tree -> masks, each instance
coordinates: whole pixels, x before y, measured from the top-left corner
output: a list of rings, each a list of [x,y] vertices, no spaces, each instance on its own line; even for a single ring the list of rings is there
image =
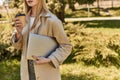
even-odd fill
[[[81,4],[87,4],[88,13],[88,17],[89,17],[90,9],[90,5],[94,3],[96,0],[78,0],[78,3]]]
[[[23,0],[14,0],[13,5],[15,6],[13,7],[19,8],[19,7],[23,2]]]
[[[113,3],[114,5],[113,1],[114,0],[111,0],[111,6],[113,9]]]
[[[75,9],[74,5],[76,1],[77,0],[65,0],[65,3],[69,5],[69,9],[72,9],[70,10],[75,11]]]
[[[2,18],[2,14],[0,14],[0,18]]]
[[[78,0],[76,1],[80,4],[92,4],[97,0]]]
[[[98,14],[100,14],[100,7],[99,0],[97,0],[97,4],[98,10]]]
[[[65,4],[64,0],[47,0],[49,1],[48,4],[50,11],[56,14],[57,17],[63,22],[64,22],[64,16],[65,10],[64,12],[65,8]]]

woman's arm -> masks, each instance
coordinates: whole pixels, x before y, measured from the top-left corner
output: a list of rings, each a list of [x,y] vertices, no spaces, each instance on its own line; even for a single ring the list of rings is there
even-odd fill
[[[22,37],[23,39],[22,34],[16,35],[18,34],[16,30],[14,30],[14,31],[11,38],[11,42],[14,48],[18,50],[20,50],[22,46]],[[19,35],[19,39],[18,37]]]
[[[66,58],[70,55],[72,48],[72,47],[68,39],[67,38],[66,33],[64,31],[63,26],[61,21],[57,19],[58,20],[56,20],[52,22],[53,26],[52,24],[53,30],[53,35],[56,39],[59,44],[59,46],[56,50],[55,52],[54,52],[48,57],[52,62],[55,68],[59,67],[59,65],[63,63]]]
[[[12,35],[11,42],[13,46],[17,49],[21,49],[22,45],[22,35],[23,25],[22,21],[18,18],[16,18],[14,19],[15,25],[15,30]]]

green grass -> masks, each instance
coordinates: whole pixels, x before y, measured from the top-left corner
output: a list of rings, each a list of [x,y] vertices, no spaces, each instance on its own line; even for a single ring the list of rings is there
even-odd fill
[[[99,68],[92,66],[85,66],[79,63],[75,63],[71,64],[65,64],[61,66],[62,80],[120,80],[120,76],[119,71],[120,69],[115,68],[117,67],[112,66],[105,68],[107,67],[99,67]]]
[[[85,25],[85,28],[83,30],[86,30],[86,32],[88,32],[88,33],[94,33],[95,34],[95,33],[101,33],[102,35],[108,35],[108,36],[112,36],[117,34],[120,34],[120,24],[119,24],[120,20],[102,20],[102,21],[99,21],[99,20],[98,21],[82,21],[79,24],[84,24]],[[77,24],[78,24],[78,23]]]
[[[6,21],[8,19],[4,18],[0,18],[0,21]]]
[[[112,29],[116,28],[120,28],[120,23],[119,25],[120,20],[106,20],[98,21],[100,20],[97,20],[93,21],[82,21],[79,23],[84,24],[87,26],[85,27],[94,28],[112,28]],[[77,23],[78,23],[78,22],[77,21]]]
[[[67,35],[68,35],[73,46],[72,56],[70,56],[70,58],[76,60],[78,62],[83,62],[87,65],[92,65],[97,66],[97,67],[102,65],[103,66],[108,66],[106,67],[113,65],[117,67],[120,67],[120,62],[119,64],[120,58],[120,30],[119,25],[120,27],[119,21],[83,21],[81,22],[75,22],[74,24],[70,23],[68,23],[65,27],[65,31],[66,29]]]
[[[90,10],[89,17],[103,17],[116,16],[120,16],[120,7],[115,7],[117,8],[109,8],[109,13],[110,13],[109,15],[106,11],[105,13],[105,10],[101,8],[100,10],[100,14],[98,14],[98,12],[97,8],[91,8]],[[70,18],[68,17],[72,18],[71,17],[77,18],[82,17],[88,17],[88,13],[87,8],[83,8],[83,9],[76,10],[76,11],[67,10],[66,9],[65,14],[66,12],[65,17]]]
[[[66,10],[66,12],[65,17],[69,18],[74,17],[74,18],[81,17],[87,17],[87,14],[88,16],[87,10],[75,10],[77,11]],[[90,13],[91,16],[94,14]],[[84,14],[84,15],[83,16],[83,14]]]
[[[89,63],[93,65],[86,65],[87,62],[85,63],[81,61],[76,62],[72,61],[74,62],[71,61],[76,58],[77,59],[75,56],[79,56],[79,53],[75,52],[75,50],[81,51],[80,57],[77,58],[79,59],[82,57],[86,58],[88,60],[90,59],[86,57],[89,57],[94,56],[94,50],[91,55],[91,51],[95,49],[94,48],[100,49],[102,54],[103,58],[107,56],[109,54],[115,54],[115,55],[119,53],[120,49],[117,50],[117,49],[114,50],[115,47],[119,48],[120,38],[120,27],[119,21],[115,20],[117,21],[112,20],[114,21],[89,21],[75,22],[74,24],[70,23],[65,25],[65,30],[67,33],[74,48],[72,52],[72,54],[69,58],[64,64],[60,66],[61,73],[62,75],[62,80],[120,80],[120,75],[119,71],[120,71],[119,65],[118,64],[116,68],[116,64],[117,58],[113,56],[112,58],[107,58],[107,60],[108,62],[103,63],[107,65],[108,66],[105,66],[98,62],[98,64],[97,61],[99,60],[95,60],[91,63]],[[15,60],[5,61],[1,61],[0,64],[0,80],[20,80],[20,63],[18,60],[14,59]],[[8,26],[6,27],[1,29],[1,31],[5,29],[7,33],[10,32],[9,29],[10,27],[7,25],[1,25],[4,26]],[[113,46],[112,48],[106,47],[106,43],[109,43],[109,39],[111,42],[113,39],[113,45],[110,45],[110,47]],[[84,49],[82,49],[81,45],[83,45],[87,46],[84,52]],[[112,60],[114,65],[108,65],[110,64],[110,60]],[[96,66],[93,62],[96,61],[97,65],[101,65],[100,66]],[[87,53],[87,55],[84,55],[84,53]],[[89,48],[88,50],[87,52],[87,48]],[[97,56],[98,58],[100,57],[98,56]],[[118,54],[117,57],[119,56]],[[114,44],[115,42],[115,46]],[[108,48],[110,49],[107,49]],[[90,49],[92,50],[89,50]]]
[[[20,64],[18,60],[13,60],[11,61],[4,61],[0,62],[0,80],[20,80],[20,69],[18,68],[20,68],[19,64]]]
[[[4,24],[0,24],[0,33],[2,33],[6,28],[6,31],[11,30],[12,26],[11,28],[11,25],[8,23]]]
[[[74,63],[70,64],[64,64],[60,66],[61,73],[62,77],[62,80],[120,80],[120,76],[119,71],[120,69],[117,68],[113,66],[107,67],[100,67],[98,68],[94,66],[86,66],[80,63]],[[20,80],[20,62],[17,60],[13,60],[11,61],[2,61],[0,64],[1,68],[0,66],[0,80]]]

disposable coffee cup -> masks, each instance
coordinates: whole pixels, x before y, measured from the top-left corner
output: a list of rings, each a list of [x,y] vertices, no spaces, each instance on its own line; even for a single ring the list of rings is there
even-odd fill
[[[18,13],[20,14],[16,14],[15,18],[19,18],[22,22],[23,26],[24,27],[26,23],[26,19],[25,14]]]

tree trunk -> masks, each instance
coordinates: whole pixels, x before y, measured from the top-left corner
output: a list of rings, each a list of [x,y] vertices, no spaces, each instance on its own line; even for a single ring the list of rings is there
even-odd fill
[[[97,4],[98,10],[98,15],[100,15],[100,5],[99,0],[97,0]]]
[[[59,0],[59,2],[63,4],[61,7],[60,12],[55,12],[58,18],[63,22],[65,22],[64,17],[65,17],[64,13],[65,15],[65,5],[64,0]]]
[[[114,0],[111,0],[111,6],[113,9],[113,3],[114,5],[113,1]]]
[[[65,4],[64,0],[48,0],[48,3],[50,11],[54,13],[62,22],[66,22],[64,20],[65,8]]]
[[[88,12],[88,17],[90,17],[90,4],[87,4]]]
[[[75,11],[74,3],[73,0],[69,0],[69,8],[73,11]]]

